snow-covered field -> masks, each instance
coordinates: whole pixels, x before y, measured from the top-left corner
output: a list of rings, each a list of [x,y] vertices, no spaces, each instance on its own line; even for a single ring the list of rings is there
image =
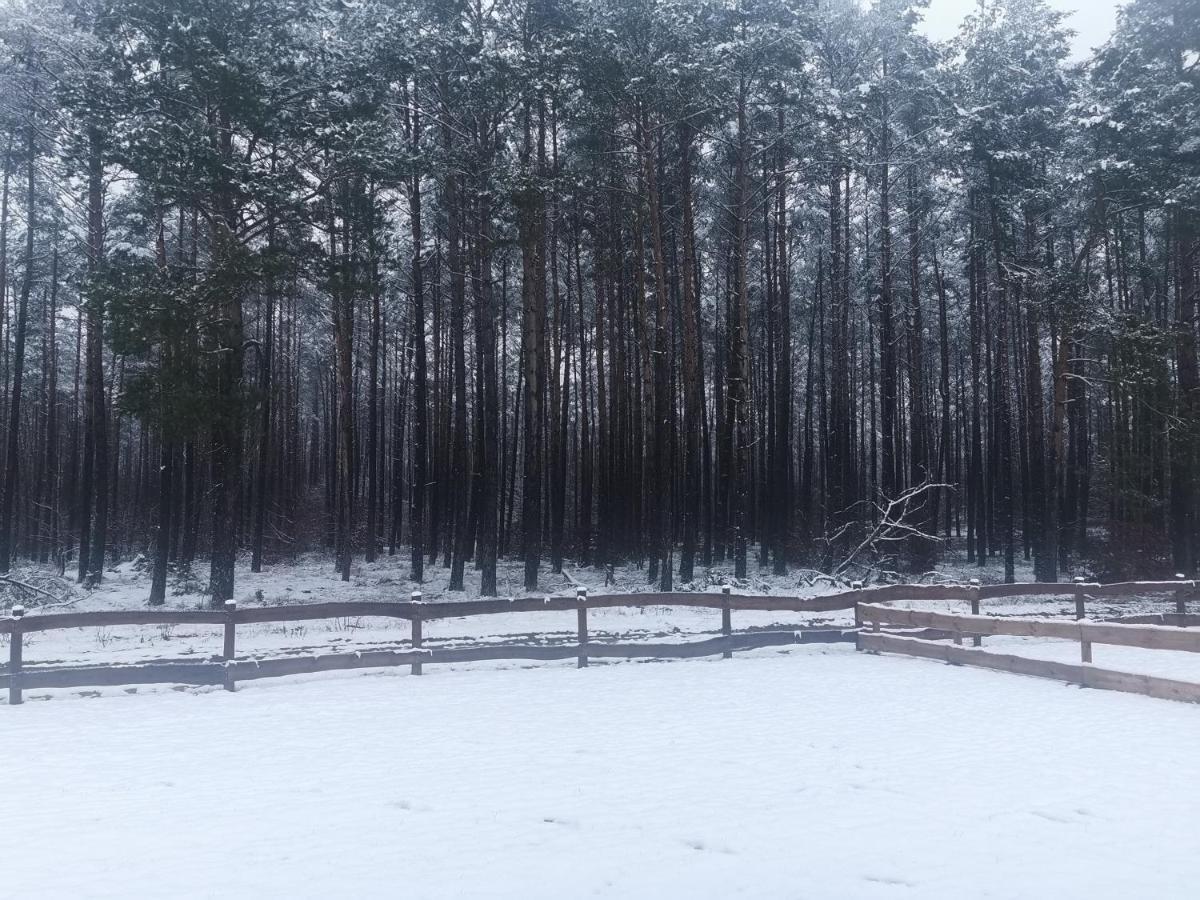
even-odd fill
[[[432,669],[420,678],[394,671],[255,683],[237,692],[189,691],[0,707],[0,755],[6,762],[0,895],[13,898],[180,897],[816,897],[1194,898],[1200,801],[1200,708],[917,660],[856,654],[845,648],[807,648],[679,663]]]

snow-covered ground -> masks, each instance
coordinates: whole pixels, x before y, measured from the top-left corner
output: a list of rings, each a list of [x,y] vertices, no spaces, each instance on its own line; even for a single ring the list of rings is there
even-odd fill
[[[870,656],[839,647],[756,652],[724,661],[461,668],[435,667],[419,678],[395,670],[250,683],[234,694],[201,690],[0,707],[0,755],[6,762],[0,896],[17,898],[164,897],[570,897],[1063,898],[1194,898],[1200,770],[1200,707],[898,657]]]

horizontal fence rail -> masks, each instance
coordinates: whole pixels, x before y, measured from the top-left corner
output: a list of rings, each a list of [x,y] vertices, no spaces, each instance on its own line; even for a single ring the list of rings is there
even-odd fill
[[[1195,581],[1137,582],[1104,585],[1077,583],[1069,587],[1075,602],[1076,620],[984,616],[979,614],[979,597],[985,593],[997,597],[996,589],[977,588],[978,593],[967,598],[971,604],[971,615],[899,608],[876,603],[860,603],[856,609],[856,620],[861,626],[858,650],[893,653],[1058,680],[1094,688],[1142,694],[1156,698],[1200,702],[1200,684],[1093,667],[1093,644],[1200,653],[1200,631],[1185,626],[1197,624],[1197,617],[1187,614],[1187,602],[1195,592]],[[1174,614],[1138,616],[1145,622],[1084,622],[1087,599],[1140,597],[1160,593],[1172,594],[1177,608]],[[984,636],[1042,637],[1078,641],[1080,648],[1080,665],[984,651],[980,647]],[[1048,586],[1006,585],[1004,596],[1026,596],[1067,595]],[[883,627],[921,630],[919,634],[882,634]],[[974,648],[961,647],[964,636],[971,636]],[[935,643],[950,637],[954,644]]]
[[[866,651],[893,653],[944,661],[952,664],[973,666],[1078,684],[1085,687],[1141,694],[1162,699],[1200,702],[1200,684],[1099,668],[1090,665],[1065,663],[991,652],[959,646],[934,643],[921,639],[877,633],[861,633],[859,648]]]
[[[25,633],[87,627],[173,625],[208,625],[278,623],[353,617],[393,618],[406,620],[460,618],[525,612],[576,611],[579,601],[577,597],[529,597],[497,600],[463,601],[417,601],[387,602],[353,601],[238,608],[229,611],[147,610],[143,609],[50,614],[0,619],[0,634],[9,634],[18,629]],[[868,590],[813,598],[738,595],[719,593],[625,594],[587,596],[587,608],[592,609],[664,607],[721,608],[744,611],[825,612],[852,609]]]
[[[1193,624],[1186,605],[1196,592],[1196,582],[1178,580],[1106,584],[1076,583],[989,585],[969,584],[856,586],[850,590],[814,598],[733,594],[729,591],[590,595],[580,588],[575,596],[531,597],[469,601],[424,601],[418,591],[409,600],[386,602],[352,601],[239,608],[232,601],[222,610],[141,609],[25,615],[20,606],[0,620],[0,634],[10,637],[7,671],[0,671],[0,685],[7,684],[10,704],[19,704],[25,689],[169,683],[222,686],[233,691],[238,681],[303,673],[407,665],[418,675],[424,664],[509,660],[576,660],[581,668],[591,659],[682,658],[721,654],[728,659],[736,651],[795,644],[858,641],[859,649],[922,646],[921,656],[951,648],[878,633],[881,626],[925,629],[929,636],[971,636],[977,645],[987,633],[1079,639],[1087,662],[1092,642],[1200,651],[1200,632],[1156,625],[1121,625],[986,617],[979,614],[982,601],[1016,598],[1074,598],[1077,619],[1083,619],[1087,600],[1170,595],[1175,601],[1174,613],[1145,617],[1172,625]],[[207,661],[167,661],[89,666],[28,666],[24,659],[24,635],[77,627],[208,625],[223,629],[222,653]],[[237,626],[339,618],[379,618],[405,620],[411,624],[408,649],[368,649],[356,652],[291,655],[270,659],[238,658]],[[424,647],[424,622],[515,613],[575,611],[577,616],[575,644]],[[721,612],[721,637],[679,643],[598,643],[589,639],[588,610],[650,607],[703,608]],[[733,633],[732,611],[819,613],[854,609],[857,626],[867,622],[876,632],[859,634],[859,629],[817,628]],[[970,604],[971,616],[899,609],[886,605],[903,601],[958,601]]]
[[[1200,630],[1157,625],[1115,624],[1057,620],[1042,618],[1008,618],[930,612],[864,604],[860,607],[862,620],[868,624],[937,629],[961,635],[998,635],[1024,637],[1046,637],[1140,648],[1200,652]]]

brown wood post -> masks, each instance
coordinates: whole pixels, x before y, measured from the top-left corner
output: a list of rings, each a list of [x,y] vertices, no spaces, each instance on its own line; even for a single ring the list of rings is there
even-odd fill
[[[422,591],[413,591],[411,595],[413,606],[413,616],[411,622],[411,644],[414,651],[420,650],[422,646],[422,622],[420,605],[422,601]],[[423,669],[421,662],[414,662],[411,667],[411,675],[422,675]]]
[[[1186,582],[1187,588],[1182,585],[1186,576],[1182,573],[1177,573],[1175,577],[1181,581],[1181,586],[1175,590],[1176,614],[1180,616],[1179,627],[1186,627],[1186,623],[1184,618],[1186,615],[1186,601],[1188,588],[1193,586],[1194,582]]]
[[[979,578],[972,578],[970,581],[970,607],[972,615],[980,615],[980,588],[981,584]],[[971,640],[974,647],[982,647],[982,636],[976,633]]]
[[[236,654],[235,619],[237,604],[234,599],[226,600],[224,606],[227,617],[224,627],[223,658],[225,662],[224,683],[224,689],[231,692],[236,691],[234,662]]]
[[[864,623],[862,604],[862,598],[860,596],[855,599],[854,611],[855,619],[855,626],[857,630],[855,644],[856,642],[856,651],[861,650],[861,634]],[[852,589],[857,590],[861,588],[861,582],[852,582]]]
[[[962,632],[956,626],[953,636],[953,643],[956,645],[962,645]]]
[[[1076,620],[1083,620],[1085,616],[1085,595],[1083,590],[1084,580],[1080,575],[1073,579],[1075,586],[1074,590],[1076,611]],[[1092,643],[1084,638],[1081,631],[1080,642],[1081,662],[1086,663],[1092,663]]]
[[[587,604],[587,588],[581,586],[577,591],[577,623],[579,650],[577,668],[583,668],[588,666],[588,657],[587,653],[588,637]]]
[[[731,589],[727,586],[722,589],[723,598],[722,611],[722,633],[724,638],[728,641],[732,636],[730,598]],[[728,659],[732,658],[732,649],[726,649],[723,653],[723,658]]]
[[[9,705],[20,705],[23,701],[21,675],[23,664],[22,619],[26,611],[23,606],[17,605],[12,607],[11,614],[13,621],[13,628],[10,638],[9,671]]]

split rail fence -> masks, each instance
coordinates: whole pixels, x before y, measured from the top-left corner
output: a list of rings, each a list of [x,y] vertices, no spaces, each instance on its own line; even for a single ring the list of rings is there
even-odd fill
[[[1200,617],[1187,613],[1188,600],[1195,594],[1196,582],[1187,581],[1135,582],[1103,585],[1078,582],[1071,585],[1035,584],[970,587],[954,598],[970,602],[970,615],[898,608],[876,603],[860,602],[855,613],[860,626],[858,650],[900,654],[1068,682],[1088,687],[1142,694],[1165,699],[1200,702],[1200,684],[1161,677],[1119,671],[1092,666],[1094,644],[1200,653],[1200,629],[1187,627],[1200,625]],[[985,651],[980,649],[985,635],[1062,639],[1079,642],[1080,664],[1075,664]],[[981,600],[1012,597],[1073,597],[1075,606],[1075,620],[980,615]],[[1120,617],[1120,621],[1085,622],[1088,601],[1139,598],[1166,594],[1174,603],[1174,612]],[[921,630],[916,633],[883,633],[882,627]],[[968,636],[974,647],[963,646]]]
[[[541,597],[470,601],[424,601],[419,591],[403,602],[340,602],[242,608],[231,602],[222,610],[132,610],[25,615],[19,606],[0,619],[0,635],[9,636],[8,665],[0,667],[0,687],[7,686],[9,704],[19,704],[28,689],[171,684],[223,686],[232,692],[239,681],[328,671],[408,665],[418,675],[425,664],[512,660],[554,661],[575,658],[581,668],[591,659],[688,658],[807,643],[853,642],[863,651],[896,653],[1049,678],[1097,687],[1200,702],[1200,685],[1091,667],[1093,643],[1200,652],[1199,617],[1188,613],[1187,603],[1197,590],[1194,581],[1107,584],[899,585],[855,589],[817,598],[733,595],[727,587],[720,593],[593,595],[581,588],[575,597]],[[25,635],[62,629],[185,625],[219,626],[223,631],[222,653],[202,661],[162,661],[64,666],[30,665],[24,660]],[[411,623],[407,647],[258,658],[237,652],[238,626],[354,617],[398,619]],[[517,613],[576,612],[575,643],[487,644],[425,647],[423,624],[430,621]],[[596,642],[589,637],[588,610],[650,607],[706,608],[721,611],[721,636],[683,642]],[[961,645],[967,636],[978,649],[987,634],[1079,640],[1081,666],[994,653]],[[855,609],[856,627],[732,630],[733,611],[820,613]],[[984,601],[1016,597],[1074,597],[1076,621],[988,616],[979,614]],[[1174,600],[1173,612],[1128,617],[1128,622],[1084,623],[1087,603],[1145,597],[1166,593]],[[903,609],[887,605],[902,601],[959,601],[969,604],[970,615]]]
[[[735,651],[808,643],[855,642],[855,629],[821,628],[732,632],[732,611],[824,612],[853,609],[862,592],[814,598],[733,595],[729,592],[607,595],[590,596],[581,588],[576,596],[469,601],[425,602],[419,592],[402,602],[338,602],[241,608],[229,602],[224,610],[129,610],[28,615],[18,606],[8,618],[0,618],[0,635],[9,635],[9,659],[6,671],[0,671],[0,686],[7,684],[9,704],[20,704],[27,689],[157,684],[222,685],[231,692],[239,681],[327,671],[409,665],[413,674],[421,674],[424,664],[511,660],[553,661],[575,658],[581,668],[591,659],[684,658],[721,654],[727,658]],[[24,635],[73,628],[128,626],[174,626],[209,625],[223,628],[223,653],[206,661],[162,662],[53,667],[30,665],[24,659]],[[259,658],[237,654],[237,626],[266,623],[282,623],[367,617],[407,620],[411,625],[408,647]],[[424,647],[423,626],[425,622],[522,612],[576,612],[576,643],[510,644],[439,647]],[[721,612],[721,637],[687,642],[599,643],[589,639],[588,610],[649,607],[710,608]]]

